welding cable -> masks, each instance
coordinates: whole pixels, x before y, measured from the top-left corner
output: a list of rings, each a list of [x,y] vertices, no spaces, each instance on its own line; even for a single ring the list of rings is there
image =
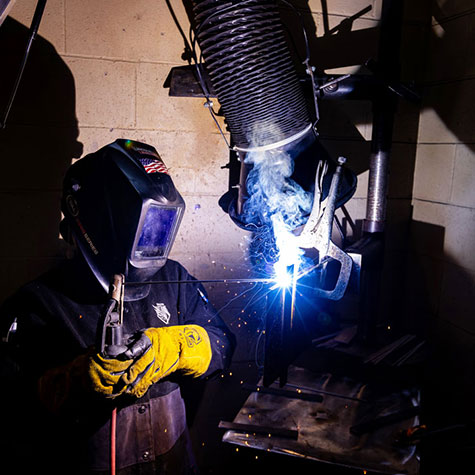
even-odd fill
[[[0,128],[4,129],[6,126],[7,120],[21,81],[34,39],[35,40],[45,8],[47,0],[38,0],[29,31],[29,36],[25,52],[12,90],[10,95],[2,118],[0,124]]]
[[[184,59],[191,63],[192,55],[192,51],[191,47],[183,30],[174,10],[169,0],[165,0],[166,3],[171,16],[184,42],[185,47],[185,51],[182,55],[182,59]]]
[[[112,412],[111,416],[110,435],[110,471],[111,475],[116,475],[116,431],[117,413],[117,409],[115,406]]]

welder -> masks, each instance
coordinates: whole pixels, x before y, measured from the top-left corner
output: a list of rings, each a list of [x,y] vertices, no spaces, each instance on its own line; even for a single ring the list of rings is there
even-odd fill
[[[1,310],[3,340],[2,361],[2,430],[8,452],[2,456],[3,468],[8,460],[15,468],[13,473],[84,474],[90,473],[153,474],[197,473],[187,426],[185,404],[179,385],[206,380],[228,368],[234,347],[234,337],[208,300],[205,288],[178,263],[168,258],[185,209],[184,201],[175,187],[168,170],[154,147],[136,141],[120,139],[71,164],[63,183],[61,235],[77,249],[74,256],[22,288],[6,301]],[[121,276],[121,344],[112,356],[100,346],[113,276]]]

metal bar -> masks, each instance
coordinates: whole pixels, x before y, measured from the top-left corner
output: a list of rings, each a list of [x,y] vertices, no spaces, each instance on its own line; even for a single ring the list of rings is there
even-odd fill
[[[350,427],[350,433],[356,436],[360,436],[366,433],[371,432],[398,422],[401,422],[419,415],[420,411],[420,407],[414,405],[414,407],[384,416],[374,418],[367,421],[356,424]]]
[[[364,363],[372,363],[377,364],[381,362],[385,358],[398,349],[404,345],[405,345],[414,339],[416,335],[405,335],[397,340],[385,346],[379,350],[372,354],[364,360]]]
[[[394,365],[398,367],[402,365],[418,351],[425,343],[425,341],[422,341],[412,349],[404,355],[399,358]]]
[[[350,400],[365,403],[369,403],[372,401],[370,401],[356,397],[349,396],[323,390],[319,389],[316,389],[305,386],[289,383],[287,383],[287,386],[293,387],[307,391],[309,391],[333,397]]]
[[[373,102],[373,127],[371,143],[371,154],[369,171],[368,194],[366,216],[364,223],[364,231],[370,233],[383,232],[385,227],[389,168],[389,161],[392,142],[392,132],[396,107],[396,96],[387,88],[377,94]],[[399,61],[403,0],[384,0],[382,8],[378,60],[378,64],[382,75],[395,81],[399,81]]]
[[[277,428],[247,424],[237,423],[224,421],[220,421],[218,427],[222,429],[231,430],[255,434],[264,434],[270,436],[274,436],[293,439],[294,440],[298,440],[298,431],[296,430]]]
[[[288,390],[280,388],[275,388],[260,386],[255,386],[247,384],[243,384],[242,388],[250,391],[278,396],[294,399],[298,399],[313,402],[323,402],[323,397],[317,394],[311,394],[303,392]]]
[[[185,284],[208,283],[228,283],[232,284],[251,283],[275,283],[277,279],[269,279],[260,278],[252,279],[248,278],[240,279],[232,278],[234,279],[213,279],[191,280],[172,280],[135,282],[125,282],[124,285],[127,286],[150,285],[163,284]]]
[[[5,128],[7,120],[23,74],[28,58],[32,44],[36,36],[41,20],[46,4],[46,0],[38,0],[32,21],[29,31],[30,34],[22,61],[15,83],[6,106],[2,121],[0,123],[0,128]]]

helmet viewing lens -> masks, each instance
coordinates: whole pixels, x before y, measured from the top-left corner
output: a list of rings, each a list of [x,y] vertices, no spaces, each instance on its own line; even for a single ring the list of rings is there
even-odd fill
[[[134,258],[138,260],[151,259],[166,257],[170,246],[173,243],[176,226],[179,216],[179,208],[153,206],[152,204],[149,208],[145,217],[141,233],[134,252]]]

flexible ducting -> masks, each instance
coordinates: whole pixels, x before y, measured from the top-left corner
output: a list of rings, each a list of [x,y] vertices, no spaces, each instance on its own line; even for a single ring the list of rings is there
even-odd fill
[[[212,86],[216,93],[237,150],[246,150],[257,147],[271,147],[297,139],[311,129],[311,121],[301,87],[291,58],[276,2],[272,0],[192,0],[194,19],[194,30]]]

